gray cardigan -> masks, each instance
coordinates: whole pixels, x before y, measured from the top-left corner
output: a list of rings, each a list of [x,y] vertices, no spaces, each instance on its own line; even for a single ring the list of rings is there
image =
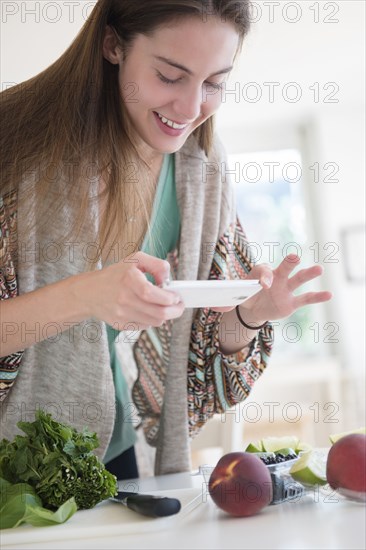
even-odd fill
[[[1,405],[1,418],[2,436],[11,439],[18,431],[16,424],[19,420],[33,421],[35,408],[41,407],[52,413],[57,420],[73,424],[78,430],[86,426],[98,434],[100,446],[97,452],[102,458],[108,446],[114,425],[114,391],[105,323],[90,319],[32,347],[25,351],[17,379],[8,397]],[[235,211],[232,188],[224,176],[226,164],[224,151],[217,140],[208,159],[192,135],[176,155],[176,189],[181,218],[181,234],[179,249],[178,279],[204,279],[208,277],[215,245],[219,237],[235,219]],[[93,252],[92,235],[97,234],[98,220],[97,201],[91,206],[88,224],[84,226],[76,243],[65,243],[64,234],[72,208],[65,193],[63,207],[47,226],[35,223],[29,232],[23,225],[24,212],[18,210],[18,272],[19,294],[23,294],[86,270],[86,258]],[[166,377],[163,411],[158,438],[155,472],[159,474],[189,470],[190,466],[187,408],[187,366],[193,311],[187,308],[182,316],[173,323],[171,347],[171,355],[174,359],[174,368],[169,368]],[[93,182],[90,191],[92,196],[96,196],[98,182]],[[21,327],[25,338],[26,329]],[[36,325],[33,330],[41,330]],[[52,191],[49,198],[52,203]]]

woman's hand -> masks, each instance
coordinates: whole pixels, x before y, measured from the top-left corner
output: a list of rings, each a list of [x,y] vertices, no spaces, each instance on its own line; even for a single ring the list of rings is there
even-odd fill
[[[144,272],[152,273],[158,286],[168,277],[170,266],[167,262],[140,252],[120,262],[100,270],[75,275],[11,299],[0,302],[0,358],[26,348],[69,329],[70,327],[93,317],[109,324],[119,330],[137,331],[152,326],[159,326],[166,320],[181,316],[185,308],[177,295],[153,285],[145,277]]]
[[[300,270],[294,275],[290,277],[291,272],[298,266],[300,259],[297,255],[292,254],[285,257],[279,266],[273,270],[267,265],[255,265],[248,275],[248,279],[258,279],[263,288],[260,292],[248,299],[239,306],[244,320],[249,324],[254,326],[258,326],[268,320],[274,320],[286,318],[305,305],[314,304],[327,301],[331,299],[332,295],[329,291],[308,292],[295,296],[293,294],[300,286],[314,279],[322,274],[323,270],[321,266],[317,265]],[[234,308],[214,308],[215,311],[229,311]]]
[[[270,321],[287,317],[303,306],[326,301],[332,297],[331,293],[326,291],[314,292],[307,292],[294,297],[293,292],[303,284],[319,276],[323,271],[321,266],[313,266],[299,271],[290,278],[291,273],[301,260],[295,255],[288,255],[274,271],[268,265],[255,265],[249,274],[247,279],[258,279],[263,288],[255,295],[240,304],[240,314],[245,323],[254,328],[243,330],[243,326],[237,333],[238,321],[237,312],[231,311],[235,308],[212,308],[216,311],[225,312],[220,322],[219,339],[221,351],[227,355],[235,353],[249,345],[258,332],[256,328]]]
[[[169,276],[170,267],[168,262],[143,253],[139,252],[117,263],[98,271],[87,273],[79,281],[77,294],[82,297],[83,303],[88,309],[88,316],[93,317],[106,322],[119,330],[141,330],[151,326],[161,326],[164,321],[180,317],[184,310],[184,305],[175,294],[159,287]],[[157,284],[155,285],[149,282],[143,273],[152,274]]]

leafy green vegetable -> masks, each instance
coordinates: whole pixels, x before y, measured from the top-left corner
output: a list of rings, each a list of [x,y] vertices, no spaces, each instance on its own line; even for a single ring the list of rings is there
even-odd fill
[[[65,502],[54,512],[40,506],[35,506],[27,505],[24,517],[24,521],[34,526],[49,526],[66,522],[77,510],[77,506],[74,497],[72,497]]]
[[[34,494],[40,498],[44,506],[53,510],[57,509],[73,497],[78,508],[91,508],[101,501],[115,495],[117,490],[117,484],[116,477],[106,470],[104,465],[92,451],[99,445],[96,434],[85,429],[81,432],[76,431],[73,427],[57,422],[49,414],[37,409],[34,423],[20,422],[17,425],[27,436],[16,435],[12,443],[5,439],[0,442],[0,477],[12,484],[26,483],[34,489]],[[30,497],[29,504],[27,508],[28,517],[33,517],[29,511],[31,506],[39,506],[39,502],[31,501]],[[33,493],[26,492],[25,496]]]
[[[77,510],[77,506],[73,497],[60,506],[58,510],[53,512],[42,507],[41,501],[31,486],[25,483],[11,484],[0,477],[0,529],[16,527],[25,522],[35,526],[45,526],[63,523],[69,519]]]
[[[41,503],[39,497],[37,497],[33,488],[27,484],[21,483],[14,485],[1,478],[0,481],[0,525],[1,529],[19,526],[18,525],[23,521],[27,504],[28,505],[33,506],[39,506]]]

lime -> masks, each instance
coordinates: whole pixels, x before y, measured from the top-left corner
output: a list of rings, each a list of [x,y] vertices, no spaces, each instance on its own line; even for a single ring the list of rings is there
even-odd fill
[[[262,440],[263,450],[270,452],[277,452],[277,451],[290,448],[291,449],[297,449],[299,442],[299,438],[296,436],[284,436],[280,437],[271,437],[263,438]]]
[[[249,444],[245,450],[245,452],[255,453],[264,451],[263,450],[263,449],[261,441],[255,441],[257,442],[253,442],[249,443]]]
[[[307,443],[303,442],[300,441],[296,449],[295,450],[298,455],[301,452],[306,452],[312,450],[312,446]]]
[[[349,431],[331,435],[330,434],[329,438],[332,444],[333,444],[340,439],[345,436],[353,434],[366,434],[366,427],[362,427],[357,429]]]
[[[327,483],[326,474],[326,460],[322,457],[311,450],[309,450],[302,455],[291,468],[289,472],[293,479],[305,485],[323,485]]]
[[[276,456],[278,454],[282,454],[284,456],[290,455],[294,455],[298,454],[293,450],[295,449],[289,448],[281,448],[283,449],[276,450],[275,452]]]

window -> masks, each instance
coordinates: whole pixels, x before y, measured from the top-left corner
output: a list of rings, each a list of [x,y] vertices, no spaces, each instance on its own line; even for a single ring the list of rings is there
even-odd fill
[[[228,158],[231,177],[236,189],[237,213],[249,240],[256,263],[268,263],[274,270],[288,253],[297,253],[302,259],[300,268],[315,264],[317,243],[312,241],[311,220],[310,212],[306,211],[303,181],[303,174],[301,152],[297,149],[284,149],[271,151],[236,154],[231,154]],[[323,305],[303,307],[287,319],[275,323],[275,354],[299,355],[299,351],[305,355],[327,353],[326,341],[332,342],[338,327],[323,323]],[[297,293],[318,289],[318,280],[301,286]]]

